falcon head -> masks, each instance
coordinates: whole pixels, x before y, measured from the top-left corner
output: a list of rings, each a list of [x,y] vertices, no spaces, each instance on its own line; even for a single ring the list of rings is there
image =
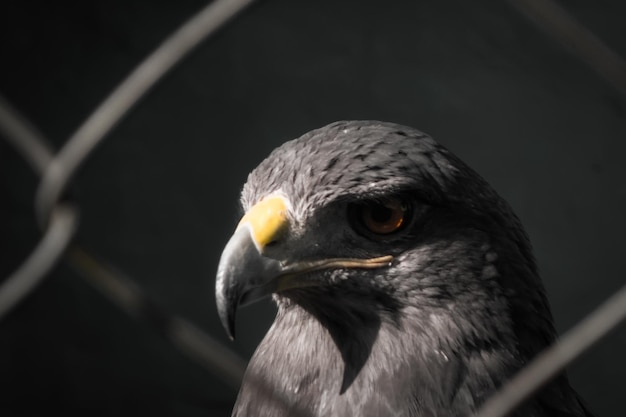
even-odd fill
[[[289,375],[326,360],[317,351],[338,352],[344,373],[337,387],[329,383],[334,377],[321,368],[317,377],[341,395],[353,386],[365,390],[372,381],[383,381],[386,367],[397,379],[404,375],[392,358],[406,368],[405,384],[439,387],[446,381],[434,381],[442,373],[453,379],[445,383],[455,392],[476,373],[470,391],[471,403],[478,402],[554,338],[552,320],[527,237],[519,221],[505,201],[474,171],[427,135],[409,127],[374,121],[340,121],[310,132],[275,149],[249,176],[241,197],[244,215],[224,250],[217,268],[216,295],[219,316],[229,335],[233,338],[236,308],[272,293],[279,307],[277,319],[257,353],[250,366],[256,366],[260,372],[284,374],[274,380],[277,389],[288,390]],[[321,395],[312,382],[291,381],[311,389],[311,395]],[[308,352],[305,343],[318,344]],[[335,347],[325,344],[327,335]],[[421,374],[419,383],[411,375]]]
[[[386,297],[398,310],[403,307],[459,309],[464,301],[507,304],[495,307],[491,314],[509,313],[496,319],[509,321],[515,299],[542,292],[529,242],[517,218],[509,207],[482,178],[446,149],[424,133],[411,128],[390,123],[367,121],[337,122],[310,132],[277,148],[250,174],[243,190],[241,200],[245,214],[224,250],[219,264],[216,285],[218,312],[229,335],[233,336],[235,314],[238,307],[274,293],[279,303],[292,299],[314,303],[321,286],[325,292],[345,291]],[[536,315],[550,315],[541,302],[525,309]]]

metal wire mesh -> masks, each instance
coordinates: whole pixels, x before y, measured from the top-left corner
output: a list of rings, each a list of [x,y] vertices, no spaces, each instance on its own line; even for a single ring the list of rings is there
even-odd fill
[[[62,199],[63,192],[78,168],[110,131],[164,75],[202,41],[209,37],[252,2],[252,0],[217,0],[196,14],[138,66],[92,114],[58,152],[54,153],[43,136],[0,96],[0,132],[19,152],[41,178],[35,201],[38,220],[44,231],[39,244],[16,271],[0,285],[0,320],[39,284],[58,261],[64,257],[84,278],[129,315],[157,326],[180,351],[233,387],[238,388],[245,369],[245,361],[187,320],[170,314],[153,303],[135,282],[73,241],[78,224],[78,208]],[[476,417],[494,417],[507,415],[584,352],[618,326],[626,317],[626,285],[538,357],[507,384],[477,412]],[[576,54],[622,93],[626,93],[626,62],[555,3],[550,1],[510,0],[513,5],[547,33]],[[286,406],[291,406],[289,398],[282,398]],[[306,411],[300,409],[298,415],[306,415]]]

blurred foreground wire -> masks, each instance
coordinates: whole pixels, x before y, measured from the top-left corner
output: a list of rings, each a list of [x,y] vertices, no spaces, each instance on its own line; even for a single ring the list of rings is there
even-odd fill
[[[67,204],[59,203],[60,196],[77,169],[93,150],[119,121],[166,73],[200,43],[219,29],[254,0],[215,0],[195,15],[170,37],[133,71],[95,111],[66,143],[64,147],[55,155],[41,134],[13,109],[4,99],[0,97],[0,129],[6,138],[42,178],[36,197],[36,210],[40,225],[45,228],[43,238],[28,258],[0,287],[0,319],[29,294],[42,280],[67,249],[76,228],[77,220],[76,210]],[[245,362],[213,339],[182,319],[169,316],[158,309],[154,308],[164,320],[171,322],[169,333],[175,343],[196,360],[201,359],[204,366],[217,374],[232,386],[237,387],[245,369]],[[128,312],[138,316],[149,304],[140,290],[111,272],[81,249],[73,248],[68,254],[70,261],[76,267],[108,296]]]
[[[562,336],[560,340],[542,353],[522,370],[494,396],[488,400],[475,416],[480,417],[500,417],[508,415],[543,386],[562,371],[577,358],[626,320],[626,285],[607,300],[598,308],[582,320],[573,328]]]
[[[114,268],[97,260],[85,250],[76,245],[72,245],[65,255],[69,262],[88,282],[134,318],[147,322],[157,328],[186,355],[220,378],[233,388],[238,388],[246,365],[245,361],[197,327],[183,319],[169,314],[157,306],[129,279],[119,272],[114,272]],[[18,269],[0,285],[0,320],[36,287],[66,251],[77,225],[76,210],[67,204],[57,204],[53,210],[50,223],[37,247]],[[44,138],[17,113],[4,99],[0,96],[0,130],[37,172],[41,174],[46,163],[52,159],[52,153]]]
[[[71,265],[94,287],[112,301],[121,309],[139,321],[148,322],[158,330],[187,356],[218,377],[234,389],[238,389],[247,363],[228,348],[188,321],[179,317],[169,314],[152,302],[140,288],[130,279],[113,267],[95,258],[85,250],[77,246],[72,246],[69,250],[66,257]]]
[[[580,23],[569,13],[554,0],[508,0],[516,9],[526,16],[540,28],[576,55],[623,94],[626,94],[626,61],[609,47],[596,35]]]
[[[33,251],[14,273],[9,276],[0,286],[0,320],[7,314],[36,287],[59,260],[72,239],[78,222],[76,209],[68,204],[59,204],[53,210],[50,222],[41,240]],[[41,175],[52,158],[52,150],[41,134],[13,109],[4,98],[0,96],[0,131],[6,139],[22,156],[37,174]]]
[[[56,205],[52,213],[50,224],[36,248],[18,268],[15,272],[8,277],[0,286],[0,319],[8,313],[36,287],[59,260],[74,234],[78,221],[75,209],[68,205]]]
[[[109,95],[68,140],[47,166],[39,187],[36,198],[36,211],[40,225],[45,226],[53,206],[58,200],[77,169],[101,141],[144,95],[171,69],[204,40],[213,34],[254,0],[215,0],[197,13],[169,37],[150,55]]]

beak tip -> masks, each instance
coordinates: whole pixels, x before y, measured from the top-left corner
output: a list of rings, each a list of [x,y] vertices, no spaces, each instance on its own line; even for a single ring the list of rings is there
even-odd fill
[[[235,325],[234,316],[233,318],[226,321],[222,320],[222,324],[230,340],[233,341],[235,340]]]
[[[229,303],[223,302],[226,300],[220,299],[223,297],[218,297],[217,307],[220,320],[222,325],[231,341],[234,341],[235,337],[235,319],[236,307]]]

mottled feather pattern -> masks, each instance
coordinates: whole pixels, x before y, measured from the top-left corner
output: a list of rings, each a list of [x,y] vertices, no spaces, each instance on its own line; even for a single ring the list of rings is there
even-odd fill
[[[242,193],[242,204],[245,210],[269,194],[280,193],[291,202],[291,229],[285,240],[290,254],[299,258],[395,256],[390,266],[382,269],[340,269],[315,272],[327,285],[289,290],[273,295],[279,308],[275,322],[251,359],[233,415],[274,417],[304,415],[313,416],[469,416],[510,377],[556,338],[551,315],[527,235],[509,205],[477,174],[446,149],[421,131],[391,123],[351,121],[337,122],[311,132],[274,150],[250,175]],[[414,199],[419,216],[402,235],[370,242],[354,233],[345,218],[345,202],[370,200],[400,194]],[[564,376],[559,377],[514,415],[519,416],[589,416]]]

